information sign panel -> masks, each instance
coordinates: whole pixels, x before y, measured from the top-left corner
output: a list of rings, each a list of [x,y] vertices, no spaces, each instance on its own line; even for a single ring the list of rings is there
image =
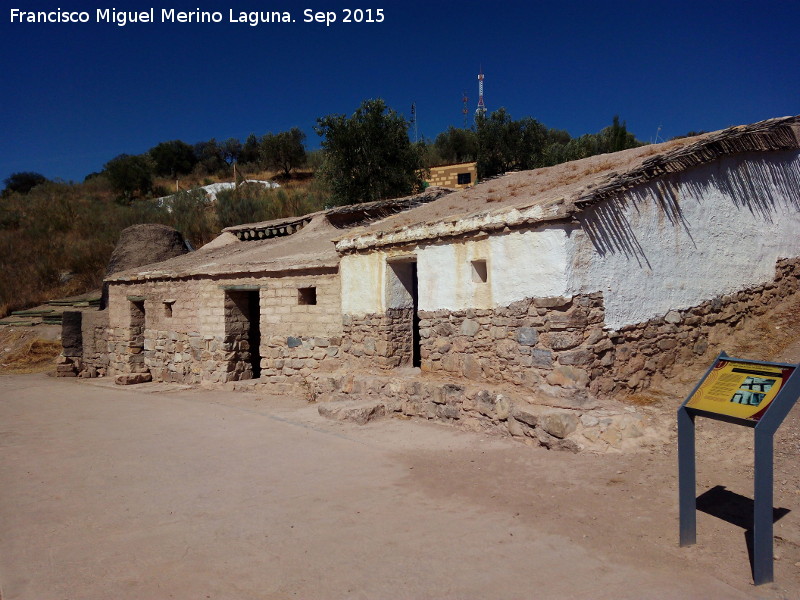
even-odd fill
[[[684,546],[696,543],[696,484],[695,417],[702,417],[729,422],[754,429],[754,504],[753,527],[753,581],[757,585],[773,581],[773,439],[776,431],[800,396],[800,365],[773,363],[734,358],[722,352],[678,410],[679,505],[680,519],[680,545]]]
[[[755,421],[760,420],[794,369],[793,366],[766,364],[727,358],[718,358],[712,368],[684,406],[690,408]]]

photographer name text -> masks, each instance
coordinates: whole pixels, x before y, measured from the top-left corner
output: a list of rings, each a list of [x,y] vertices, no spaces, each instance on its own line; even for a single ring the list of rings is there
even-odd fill
[[[10,13],[10,22],[20,24],[52,23],[71,24],[84,24],[89,23],[110,24],[122,27],[135,24],[170,23],[177,24],[241,24],[253,27],[265,24],[292,23],[302,23],[329,26],[340,23],[345,24],[382,23],[385,19],[384,9],[358,8],[320,11],[312,9],[304,9],[299,15],[289,11],[241,11],[234,9],[223,11],[182,11],[170,8],[152,9],[138,11],[120,11],[114,8],[97,9],[93,11],[72,11],[59,9],[51,11],[34,11],[11,8]]]

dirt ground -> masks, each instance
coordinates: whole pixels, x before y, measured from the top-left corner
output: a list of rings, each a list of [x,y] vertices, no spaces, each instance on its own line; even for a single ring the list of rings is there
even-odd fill
[[[715,494],[718,516],[698,511],[698,545],[678,548],[677,471],[674,445],[635,454],[598,455],[555,452],[419,421],[384,420],[364,426],[322,419],[314,406],[291,398],[184,389],[176,385],[150,384],[122,389],[104,380],[62,380],[37,374],[0,376],[0,593],[3,600],[187,598],[240,599],[307,598],[800,598],[800,442],[800,416],[794,410],[777,439],[775,506],[785,513],[776,523],[775,584],[753,587],[745,535],[747,500],[752,498],[752,476],[746,438],[729,425],[705,422],[698,436],[698,494]],[[738,445],[719,453],[726,439]]]

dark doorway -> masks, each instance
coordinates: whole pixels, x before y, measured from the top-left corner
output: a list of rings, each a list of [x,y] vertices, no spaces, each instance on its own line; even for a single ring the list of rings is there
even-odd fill
[[[259,378],[261,374],[261,367],[260,342],[261,338],[260,329],[260,304],[258,291],[247,292],[248,298],[248,315],[249,319],[248,338],[250,353],[250,362],[253,374],[253,378]]]
[[[240,379],[259,378],[261,373],[260,337],[260,306],[258,290],[239,290],[226,290],[225,313],[225,327],[226,343],[230,344],[230,348],[234,353],[232,360],[234,366],[232,379]],[[243,371],[242,364],[246,365]]]
[[[418,306],[418,289],[417,262],[411,263],[411,292],[413,304],[412,325],[412,367],[421,367],[420,336],[420,320]]]

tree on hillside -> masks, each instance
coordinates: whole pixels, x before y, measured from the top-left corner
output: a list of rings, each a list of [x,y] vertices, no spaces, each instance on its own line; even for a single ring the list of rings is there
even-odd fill
[[[420,171],[423,165],[419,150],[411,144],[408,135],[408,123],[402,116],[387,107],[382,99],[364,101],[351,117],[335,113],[318,119],[315,131],[324,138],[322,144],[326,156],[320,174],[330,187],[334,201],[340,204],[364,202],[407,195],[422,187],[423,181]]]
[[[215,138],[211,138],[210,140],[196,143],[193,147],[197,165],[204,174],[215,174],[228,171],[228,163],[225,161],[223,148],[217,142]]]
[[[6,195],[13,192],[25,194],[38,185],[47,182],[47,178],[40,174],[35,172],[18,172],[12,174],[4,180],[5,188],[2,195]]]
[[[276,134],[268,133],[261,138],[260,145],[260,155],[262,163],[268,168],[282,170],[285,177],[289,178],[291,170],[306,165],[306,154],[304,143],[306,135],[299,128],[295,127],[290,130]]]
[[[148,152],[153,161],[154,167],[154,173],[159,176],[168,176],[172,178],[190,173],[194,167],[197,161],[192,146],[180,140],[171,140],[173,141],[163,142],[150,149]]]
[[[523,170],[535,168],[542,163],[544,150],[547,144],[547,128],[536,120],[529,117],[515,122],[503,107],[486,118],[479,118],[477,125],[478,159],[477,169],[479,178],[489,177],[513,170]]]
[[[125,198],[129,200],[138,193],[144,195],[151,191],[153,186],[152,175],[152,163],[149,157],[142,155],[135,155],[121,154],[104,165],[104,170],[113,189]]]
[[[242,150],[242,143],[238,139],[231,137],[224,141],[221,145],[222,154],[223,158],[228,165],[232,165],[235,162],[239,161]]]
[[[620,123],[619,116],[615,115],[612,121],[612,125],[605,128],[599,132],[600,144],[603,153],[615,152],[644,145],[638,141],[632,133],[628,132],[624,121]]]
[[[436,138],[434,144],[443,161],[447,163],[459,163],[477,160],[478,150],[478,140],[475,130],[458,128],[450,126],[447,131],[440,133]]]
[[[259,142],[257,137],[251,133],[246,139],[241,149],[238,161],[243,164],[256,164],[259,160]]]

